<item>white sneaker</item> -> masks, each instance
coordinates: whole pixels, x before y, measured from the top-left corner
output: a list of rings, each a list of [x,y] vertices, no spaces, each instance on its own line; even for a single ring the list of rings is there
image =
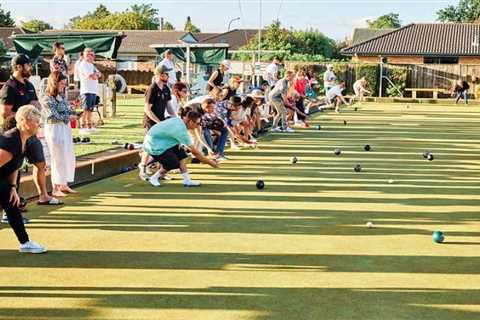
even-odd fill
[[[29,253],[38,254],[47,252],[47,249],[41,245],[33,241],[29,241],[25,243],[20,245],[19,252],[24,253]]]
[[[191,180],[187,182],[184,182],[184,187],[197,187],[201,186],[201,183],[197,181]]]
[[[296,132],[295,131],[295,130],[289,127],[287,127],[287,128],[283,130],[283,132],[292,133]]]
[[[160,187],[161,185],[159,179],[154,177],[152,178],[151,176],[148,181],[149,181],[152,186],[156,187]]]
[[[272,127],[271,132],[282,132],[282,129],[279,127],[275,127],[277,128],[273,128]]]

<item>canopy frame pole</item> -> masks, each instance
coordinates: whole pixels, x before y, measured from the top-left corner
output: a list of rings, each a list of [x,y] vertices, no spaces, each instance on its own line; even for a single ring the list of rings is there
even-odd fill
[[[190,88],[191,84],[190,73],[190,54],[191,50],[190,49],[190,45],[187,45],[186,48],[186,81],[189,88]]]

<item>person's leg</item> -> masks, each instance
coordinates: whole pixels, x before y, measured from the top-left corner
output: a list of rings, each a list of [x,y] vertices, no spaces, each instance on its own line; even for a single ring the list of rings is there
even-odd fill
[[[212,150],[214,150],[214,146],[213,139],[211,133],[212,132],[208,129],[206,128],[202,130],[203,136],[206,143],[210,148]],[[208,151],[207,152],[208,154]]]
[[[468,104],[468,92],[466,89],[464,92],[463,90],[463,95],[465,103],[466,104]]]
[[[462,92],[458,92],[457,94],[456,92],[455,103],[456,104],[458,104],[459,101],[462,97]]]
[[[29,237],[26,231],[21,213],[21,212],[18,206],[14,206],[10,200],[10,196],[11,188],[0,188],[0,207],[2,207],[8,217],[8,221],[16,236],[20,244],[23,244],[29,241]]]
[[[224,157],[225,147],[228,137],[228,130],[225,126],[221,131],[221,133],[217,143],[216,152],[219,155]]]
[[[35,136],[27,140],[27,158],[30,163],[34,165],[33,170],[34,183],[37,189],[39,196],[39,202],[49,202],[52,198],[49,196],[46,184],[46,163],[42,145],[41,141]]]
[[[287,110],[282,101],[278,106],[279,111],[280,115],[281,127],[282,130],[286,130],[288,128],[287,115]]]
[[[305,122],[306,118],[304,114],[305,114],[305,112],[304,99],[302,98],[296,102],[296,105],[297,109],[302,113],[297,113],[297,117],[299,121],[304,122]]]
[[[342,102],[342,101],[340,97],[336,97],[335,100],[335,112],[339,113],[340,111],[340,106]]]

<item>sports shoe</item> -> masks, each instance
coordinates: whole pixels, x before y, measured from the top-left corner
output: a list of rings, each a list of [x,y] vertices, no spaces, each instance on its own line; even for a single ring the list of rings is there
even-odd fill
[[[276,128],[272,128],[271,131],[272,132],[282,132],[282,129],[279,127],[274,127]]]
[[[287,128],[283,130],[283,132],[292,133],[296,132],[295,131],[295,130],[289,127],[287,127]]]
[[[159,179],[154,177],[152,178],[151,176],[149,180],[148,180],[152,186],[156,187],[160,187],[161,185]]]
[[[29,253],[38,254],[47,252],[47,249],[41,245],[33,241],[29,241],[25,243],[20,245],[19,250],[19,252],[24,253]]]
[[[184,187],[197,187],[201,186],[201,183],[197,181],[191,180],[187,182],[184,182]]]

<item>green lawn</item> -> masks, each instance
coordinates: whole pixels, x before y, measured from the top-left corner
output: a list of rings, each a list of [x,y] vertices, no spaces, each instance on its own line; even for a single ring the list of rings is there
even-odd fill
[[[322,130],[306,129],[293,134],[271,134],[261,139],[258,149],[230,152],[231,159],[216,170],[202,165],[191,165],[192,176],[205,184],[201,188],[184,189],[178,176],[156,189],[139,180],[135,171],[78,188],[81,194],[72,197],[63,208],[29,207],[32,223],[27,227],[33,239],[47,245],[51,252],[40,256],[19,255],[13,232],[4,226],[0,231],[0,319],[154,319],[277,320],[304,319],[449,320],[476,319],[480,317],[480,131],[479,108],[367,104],[340,114],[324,113],[316,115],[312,125],[321,124]],[[435,229],[446,232],[446,244],[434,244],[430,236]],[[422,158],[422,152],[428,149],[436,156],[432,163]],[[254,183],[260,178],[266,181],[266,189],[257,191]],[[288,161],[293,154],[301,160],[294,166]],[[339,158],[332,153],[337,146],[344,151]],[[352,171],[355,164],[362,164],[362,173]],[[373,147],[369,153],[362,149],[367,143]],[[367,221],[372,221],[376,228],[366,229]]]
[[[105,119],[105,124],[99,128],[100,130],[96,133],[91,135],[92,144],[77,144],[75,147],[76,154],[79,156],[118,147],[118,146],[111,143],[116,140],[123,145],[125,142],[134,143],[143,141],[143,136],[144,132],[143,125],[143,98],[129,98],[125,99],[120,96],[117,100],[117,117]],[[74,136],[78,136],[78,128],[73,131]]]

